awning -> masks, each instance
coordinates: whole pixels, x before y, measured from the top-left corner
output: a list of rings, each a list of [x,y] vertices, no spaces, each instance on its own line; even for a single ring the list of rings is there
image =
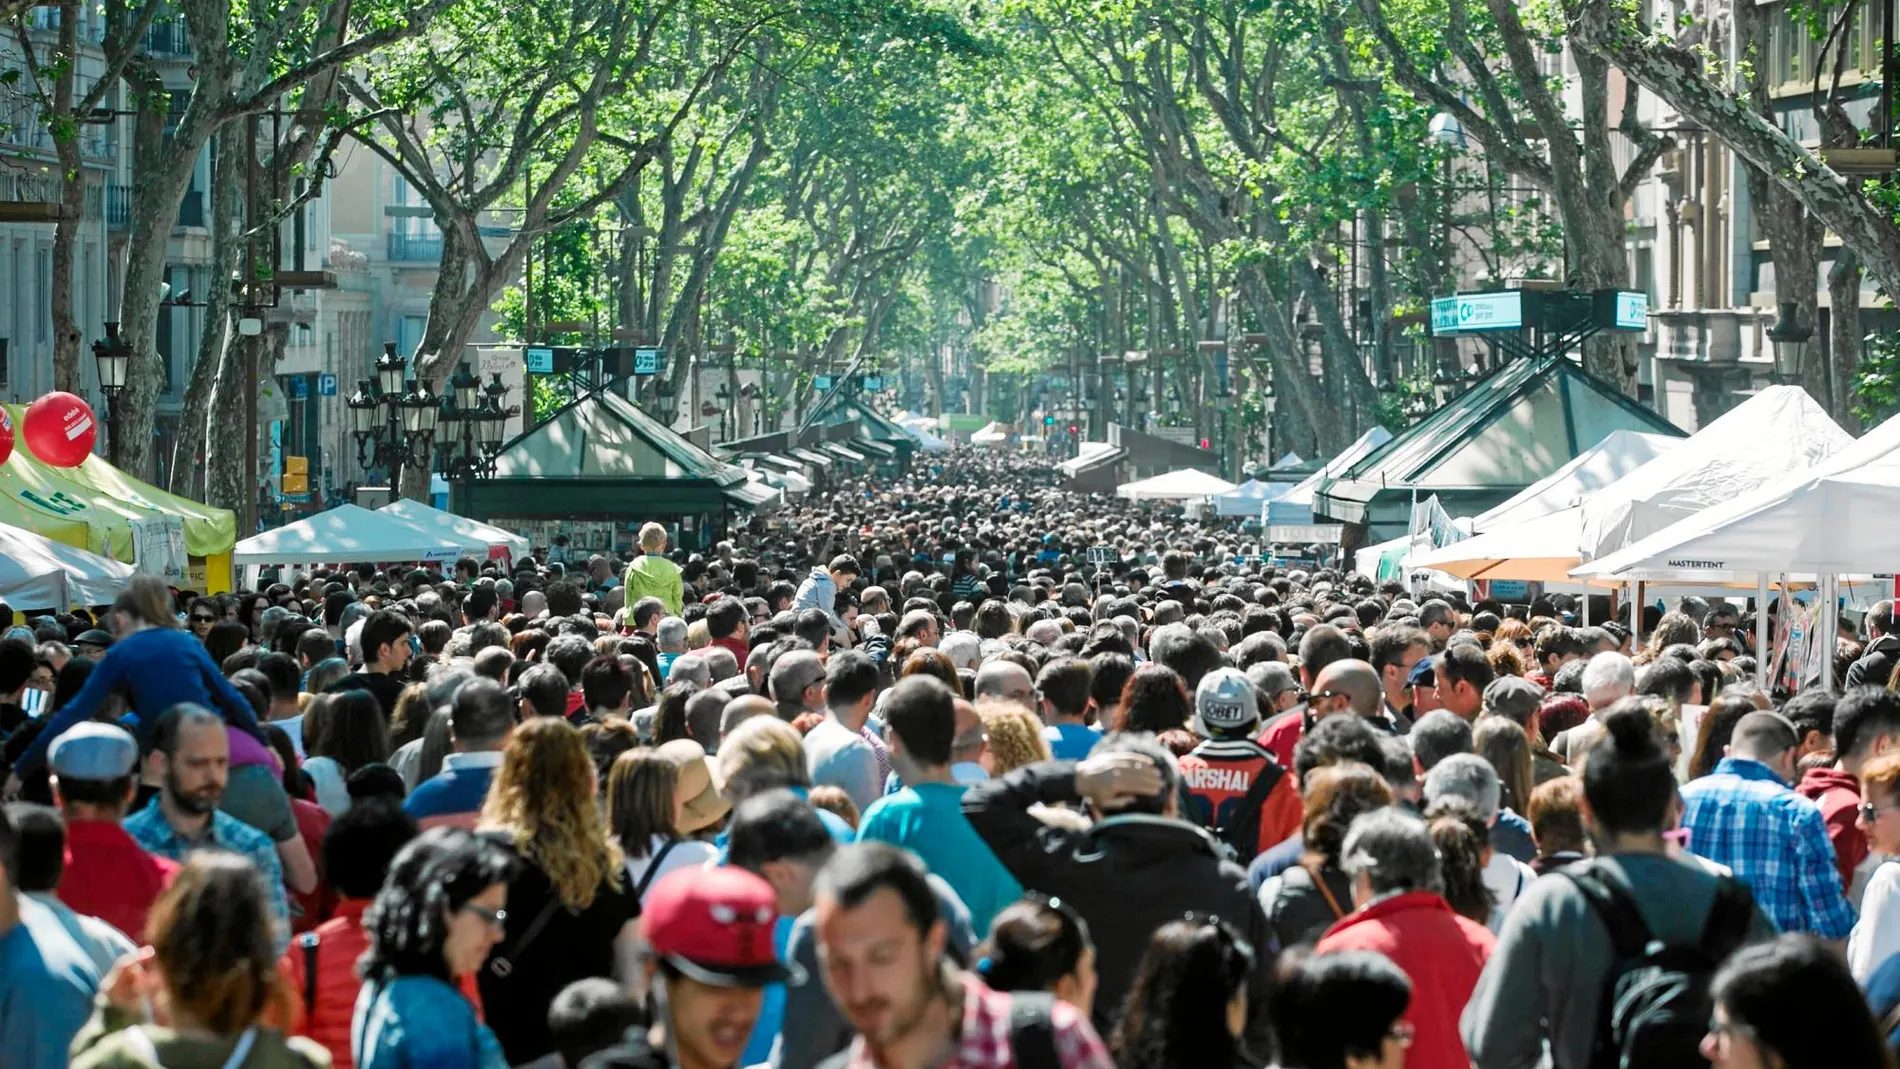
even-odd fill
[[[782,499],[782,492],[761,482],[747,481],[723,488],[722,492],[734,505],[755,511],[767,511],[778,506]]]
[[[836,459],[824,453],[801,447],[794,447],[786,451],[788,455],[828,471]]]
[[[1060,462],[1057,466],[1059,471],[1072,478],[1120,461],[1127,456],[1126,450],[1108,443],[1083,442],[1077,456]]]
[[[860,464],[867,463],[868,459],[864,454],[836,442],[825,442],[820,444],[820,448],[841,459]]]
[[[862,438],[851,439],[850,448],[886,459],[894,459],[898,456],[896,448],[885,442]]]
[[[795,459],[774,454],[760,453],[741,454],[743,458],[750,459],[765,468],[802,475],[806,466],[803,462]]]

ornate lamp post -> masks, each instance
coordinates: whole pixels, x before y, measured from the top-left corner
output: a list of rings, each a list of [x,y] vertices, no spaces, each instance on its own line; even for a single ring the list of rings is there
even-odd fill
[[[397,353],[395,342],[385,342],[383,351],[374,364],[374,378],[359,380],[358,388],[344,402],[350,411],[352,435],[357,443],[359,465],[365,469],[388,468],[392,491],[399,483],[402,466],[428,463],[431,445],[441,415],[440,402],[427,383],[404,378],[409,364]]]

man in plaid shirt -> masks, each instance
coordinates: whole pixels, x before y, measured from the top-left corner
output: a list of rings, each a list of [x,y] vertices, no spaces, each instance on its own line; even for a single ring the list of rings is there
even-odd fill
[[[1726,756],[1711,774],[1682,786],[1682,825],[1689,831],[1688,850],[1728,867],[1750,887],[1760,908],[1782,932],[1808,932],[1828,940],[1845,940],[1854,926],[1854,909],[1845,897],[1823,814],[1813,802],[1790,789],[1795,773],[1797,731],[1787,719],[1776,713],[1758,712],[1745,715],[1736,725]]]
[[[1018,996],[992,991],[973,975],[956,968],[944,955],[947,931],[921,863],[911,853],[879,842],[863,842],[842,848],[822,870],[814,887],[820,965],[833,1000],[858,1036],[844,1053],[823,1064],[829,1069],[889,1069],[930,1064],[935,1069],[1012,1069],[1054,1063],[1064,1069],[1113,1069],[1113,1064],[1086,1013],[1060,1001],[1048,1001],[1046,1011],[1021,1006],[1041,1022],[1034,1030],[1054,1051],[1017,1050]]]

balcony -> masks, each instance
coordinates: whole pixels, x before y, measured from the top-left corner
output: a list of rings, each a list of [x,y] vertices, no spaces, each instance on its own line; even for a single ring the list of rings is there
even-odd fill
[[[387,259],[392,262],[406,262],[439,264],[443,250],[443,238],[439,233],[425,234],[408,234],[397,231],[388,234]]]
[[[129,185],[109,184],[106,188],[105,215],[109,231],[124,231],[129,229],[130,205],[132,197],[132,189]]]
[[[182,58],[192,56],[192,47],[184,24],[176,19],[153,23],[146,33],[143,52],[152,57]]]
[[[176,225],[180,227],[202,227],[206,225],[204,213],[204,200],[202,191],[192,190],[186,193],[180,203]]]

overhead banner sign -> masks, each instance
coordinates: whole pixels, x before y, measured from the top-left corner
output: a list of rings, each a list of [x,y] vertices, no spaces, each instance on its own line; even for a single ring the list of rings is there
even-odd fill
[[[1456,334],[1520,328],[1524,325],[1523,294],[1519,290],[1490,293],[1474,293],[1434,299],[1431,303],[1431,328],[1434,335]]]

